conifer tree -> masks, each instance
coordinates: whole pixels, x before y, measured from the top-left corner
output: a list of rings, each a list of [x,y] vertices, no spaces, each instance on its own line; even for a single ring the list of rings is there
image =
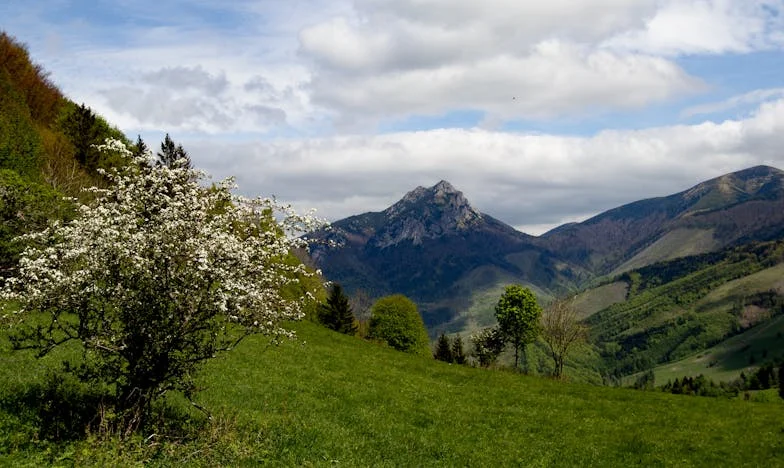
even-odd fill
[[[449,339],[446,335],[442,332],[437,342],[436,350],[434,354],[434,359],[450,363],[453,362],[453,355]]]
[[[82,104],[78,107],[74,106],[67,115],[62,124],[63,130],[72,142],[74,146],[76,159],[83,166],[89,169],[95,169],[97,165],[99,154],[93,146],[100,142],[99,129],[97,123],[97,117],[86,104]]]
[[[349,303],[349,299],[344,293],[342,287],[338,284],[333,284],[330,294],[326,302],[320,305],[318,315],[319,320],[322,324],[331,329],[345,334],[354,335],[357,333],[357,327],[353,313]]]
[[[157,154],[158,160],[157,164],[171,168],[177,160],[186,160],[185,167],[188,168],[193,168],[192,163],[188,154],[184,149],[181,144],[175,144],[168,133],[167,133],[164,140],[161,144],[161,150]]]
[[[463,342],[462,337],[458,334],[455,338],[452,343],[452,358],[454,363],[459,364],[465,364],[466,360],[466,356],[464,352],[464,346]]]
[[[149,149],[145,142],[143,140],[140,135],[137,135],[137,139],[132,149],[132,153],[134,158],[138,158],[144,156]]]

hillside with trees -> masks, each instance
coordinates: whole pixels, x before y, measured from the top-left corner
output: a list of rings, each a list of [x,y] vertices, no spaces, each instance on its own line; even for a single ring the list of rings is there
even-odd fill
[[[12,268],[21,248],[12,242],[13,238],[21,234],[38,231],[51,219],[68,219],[74,214],[72,205],[62,200],[64,196],[83,197],[82,188],[105,183],[97,170],[110,168],[123,163],[116,155],[101,155],[94,146],[103,143],[106,137],[128,142],[124,135],[85,105],[78,105],[66,98],[51,81],[42,67],[32,62],[26,48],[4,32],[0,32],[0,182],[2,186],[0,197],[0,266],[3,272]]]
[[[783,313],[784,293],[779,273],[784,259],[784,241],[752,243],[715,252],[655,264],[625,273],[614,279],[627,284],[627,298],[592,314],[584,321],[589,328],[591,340],[597,347],[605,363],[605,371],[609,378],[618,378],[644,371],[668,363],[672,363],[709,349],[733,337],[763,326]],[[769,360],[784,352],[784,341],[778,349],[771,349]],[[705,362],[705,371],[710,366],[721,366],[720,362]]]

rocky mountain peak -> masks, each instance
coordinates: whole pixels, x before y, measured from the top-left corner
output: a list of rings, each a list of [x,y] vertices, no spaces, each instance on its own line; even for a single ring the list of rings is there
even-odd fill
[[[378,247],[384,248],[405,241],[410,241],[415,245],[419,245],[426,239],[432,239],[466,230],[480,222],[482,216],[480,212],[473,208],[469,202],[460,191],[456,190],[449,182],[443,180],[430,188],[418,187],[408,193],[399,201],[387,209],[383,213],[387,219],[387,224],[377,234],[373,243]]]

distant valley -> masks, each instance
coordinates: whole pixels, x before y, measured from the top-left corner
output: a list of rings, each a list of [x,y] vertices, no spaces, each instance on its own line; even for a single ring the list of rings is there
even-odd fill
[[[353,216],[333,223],[330,230],[317,233],[317,237],[334,241],[335,246],[318,245],[311,256],[329,280],[340,282],[350,293],[362,290],[373,298],[399,292],[411,297],[418,305],[432,337],[441,332],[470,332],[494,324],[493,308],[505,285],[518,282],[531,288],[544,304],[554,297],[577,294],[575,305],[592,330],[593,362],[590,366],[620,377],[672,362],[709,348],[777,315],[782,288],[777,276],[763,273],[784,261],[781,244],[775,241],[784,238],[784,172],[772,167],[758,166],[709,180],[677,194],[634,202],[608,211],[580,223],[567,224],[537,237],[522,233],[492,217],[476,210],[460,191],[444,180],[430,188],[418,187],[384,211]],[[774,291],[758,320],[749,322],[744,311],[763,300],[768,291]],[[730,294],[721,293],[737,281],[747,285]],[[735,365],[735,375],[743,368]]]

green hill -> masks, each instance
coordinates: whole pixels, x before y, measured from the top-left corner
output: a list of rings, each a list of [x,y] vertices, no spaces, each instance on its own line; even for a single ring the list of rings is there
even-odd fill
[[[198,399],[215,413],[214,422],[196,440],[179,440],[151,437],[124,444],[91,440],[56,444],[37,439],[28,413],[12,411],[13,393],[36,381],[45,363],[26,355],[9,355],[3,344],[0,371],[0,465],[14,466],[69,465],[89,466],[124,465],[145,462],[150,466],[250,466],[267,463],[276,466],[534,466],[547,465],[570,466],[774,466],[784,446],[784,404],[688,397],[558,382],[545,379],[450,365],[401,353],[332,332],[310,323],[296,324],[300,341],[269,348],[261,339],[250,340],[209,365],[201,380],[204,390]]]
[[[784,241],[753,243],[716,252],[683,258],[655,264],[626,273],[618,278],[629,286],[626,299],[608,306],[588,317],[585,322],[591,327],[592,342],[600,349],[608,374],[618,376],[627,375],[677,361],[702,352],[738,334],[764,323],[781,314],[784,298],[781,294],[784,254]],[[608,295],[601,290],[610,287],[606,285],[586,292],[582,296],[602,298]]]

